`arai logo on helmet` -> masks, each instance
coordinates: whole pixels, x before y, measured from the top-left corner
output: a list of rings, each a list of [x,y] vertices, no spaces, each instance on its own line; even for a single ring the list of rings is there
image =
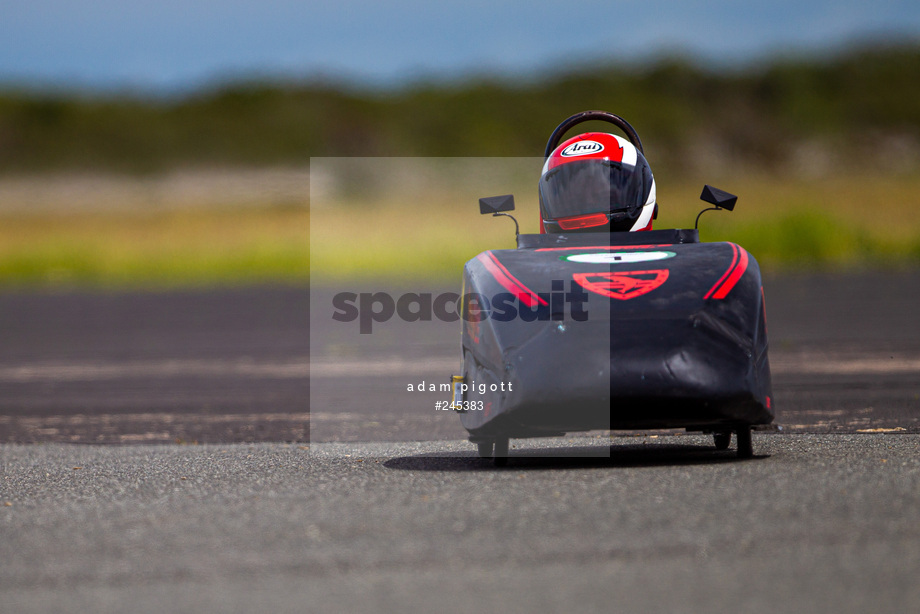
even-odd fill
[[[604,150],[603,144],[592,140],[583,140],[574,143],[566,147],[560,154],[563,157],[575,157],[597,153]]]

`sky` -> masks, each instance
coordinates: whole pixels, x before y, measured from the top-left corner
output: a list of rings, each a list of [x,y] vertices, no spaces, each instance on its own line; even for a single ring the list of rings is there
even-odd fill
[[[670,2],[662,0],[331,0],[143,0],[0,0],[0,85],[64,88],[182,91],[224,81],[254,78],[321,78],[374,87],[391,87],[421,79],[449,80],[477,74],[533,76],[585,62],[637,61],[669,53],[726,65],[755,61],[788,52],[832,52],[856,41],[891,37],[920,40],[920,3],[916,0],[686,0]]]

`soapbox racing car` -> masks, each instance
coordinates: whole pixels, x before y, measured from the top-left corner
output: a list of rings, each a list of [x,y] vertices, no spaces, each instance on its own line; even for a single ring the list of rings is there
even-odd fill
[[[713,434],[716,449],[727,449],[735,432],[738,458],[752,457],[752,427],[770,424],[774,419],[762,280],[756,260],[740,246],[728,242],[702,243],[696,228],[619,232],[517,234],[517,249],[487,250],[466,263],[462,278],[462,374],[453,377],[453,406],[481,456],[505,465],[511,438],[557,436],[576,431],[682,429]],[[604,120],[619,127],[641,153],[643,147],[634,129],[619,116],[600,111],[588,111],[569,118],[555,129],[545,149],[547,159],[570,128],[588,120]],[[480,199],[480,213],[505,216],[514,208],[513,195]],[[706,185],[701,198],[717,209],[733,210],[737,197]]]

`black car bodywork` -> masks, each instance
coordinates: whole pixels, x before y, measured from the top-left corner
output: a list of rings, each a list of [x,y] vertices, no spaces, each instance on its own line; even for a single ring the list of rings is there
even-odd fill
[[[700,243],[697,230],[655,230],[638,232],[519,235],[517,249],[486,251],[466,263],[463,274],[462,374],[454,378],[454,398],[462,423],[483,456],[493,456],[499,464],[507,456],[508,438],[560,435],[572,431],[680,428],[714,433],[717,448],[727,448],[732,432],[737,434],[739,456],[751,456],[751,426],[769,424],[774,417],[762,278],[755,258],[734,243]]]

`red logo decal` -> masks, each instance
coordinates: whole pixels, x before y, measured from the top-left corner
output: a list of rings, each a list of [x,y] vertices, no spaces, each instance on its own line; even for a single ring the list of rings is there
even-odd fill
[[[573,273],[574,280],[586,290],[612,298],[622,300],[628,300],[648,293],[662,285],[667,279],[669,275],[669,269],[616,272]]]

